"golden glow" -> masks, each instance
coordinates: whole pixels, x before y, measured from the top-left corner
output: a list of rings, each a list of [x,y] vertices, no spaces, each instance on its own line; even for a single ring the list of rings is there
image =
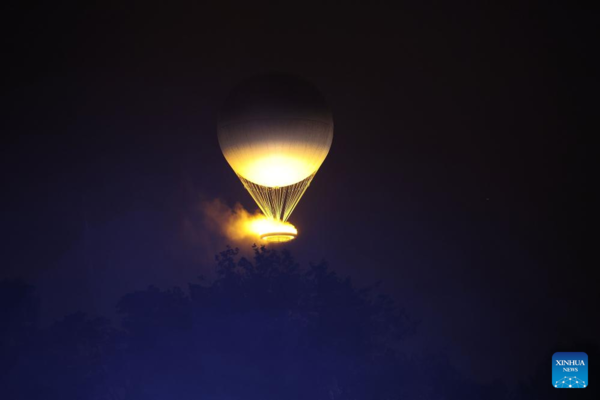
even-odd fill
[[[271,154],[240,162],[235,170],[238,174],[247,179],[262,186],[271,187],[281,187],[294,184],[304,179],[314,173],[321,164],[316,165],[305,159],[281,154]]]
[[[256,215],[248,221],[247,226],[248,231],[251,232],[267,242],[285,242],[294,239],[297,235],[297,229],[292,224],[266,217],[263,215]]]
[[[330,149],[333,136],[333,124],[303,119],[296,119],[276,118],[274,119],[259,119],[237,123],[223,124],[219,126],[219,141],[221,149],[226,159],[232,168],[239,176],[258,185],[271,188],[287,186],[295,184],[314,174],[319,168],[325,159]]]
[[[254,183],[267,187],[280,187],[292,185],[305,179],[316,172],[327,155],[327,150],[318,149],[308,152],[311,156],[307,157],[305,148],[297,149],[297,151],[293,148],[285,152],[274,152],[266,147],[256,146],[250,155],[242,154],[239,152],[225,152],[226,158],[237,174]]]

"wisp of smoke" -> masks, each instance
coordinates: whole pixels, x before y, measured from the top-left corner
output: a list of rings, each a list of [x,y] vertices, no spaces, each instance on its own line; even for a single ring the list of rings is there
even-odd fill
[[[233,243],[242,243],[250,241],[255,242],[263,242],[261,235],[274,232],[289,232],[296,236],[297,230],[292,224],[268,218],[258,211],[252,214],[245,210],[241,204],[236,203],[233,209],[224,204],[220,200],[216,199],[208,202],[202,202],[201,207],[207,228],[219,233]]]
[[[260,240],[250,229],[253,220],[264,218],[262,214],[257,211],[253,214],[244,209],[242,205],[237,202],[232,209],[217,198],[211,201],[205,201],[201,203],[200,208],[207,228],[213,232],[221,235],[230,241],[236,243]]]

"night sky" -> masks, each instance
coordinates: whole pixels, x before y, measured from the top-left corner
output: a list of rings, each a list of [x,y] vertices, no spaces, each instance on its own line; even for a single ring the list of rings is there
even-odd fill
[[[205,224],[200,204],[217,199],[229,208],[239,202],[250,212],[257,208],[223,157],[217,139],[217,112],[230,90],[243,79],[264,72],[292,73],[316,84],[331,106],[335,124],[333,145],[326,160],[290,220],[301,234],[287,246],[301,262],[326,260],[337,273],[365,286],[380,281],[383,289],[420,322],[415,335],[406,340],[406,352],[443,352],[463,374],[483,383],[498,380],[511,384],[535,372],[556,351],[598,351],[600,333],[596,316],[600,297],[594,272],[586,220],[591,204],[588,154],[579,136],[583,123],[572,123],[565,108],[578,104],[575,91],[590,72],[582,65],[575,76],[562,67],[581,64],[578,35],[585,35],[592,17],[580,26],[553,3],[541,6],[500,2],[496,5],[414,2],[389,7],[371,2],[260,4],[256,2],[174,5],[170,3],[129,5],[104,3],[103,7],[57,5],[3,6],[10,23],[3,28],[2,126],[0,220],[3,258],[0,278],[21,278],[35,285],[41,297],[45,324],[76,310],[112,317],[120,295],[153,284],[164,289],[213,274],[213,255],[230,243]]]

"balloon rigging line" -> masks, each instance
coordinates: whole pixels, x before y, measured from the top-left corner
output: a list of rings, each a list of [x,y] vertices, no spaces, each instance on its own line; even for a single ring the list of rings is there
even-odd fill
[[[316,171],[305,179],[297,183],[291,185],[280,187],[269,187],[256,184],[246,179],[239,175],[238,176],[248,191],[266,216],[277,220],[285,222],[289,217],[297,205],[300,199],[309,186],[316,173]]]

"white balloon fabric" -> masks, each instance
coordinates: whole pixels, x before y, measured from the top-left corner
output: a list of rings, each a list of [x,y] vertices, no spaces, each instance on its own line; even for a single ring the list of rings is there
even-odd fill
[[[266,215],[285,221],[289,216],[327,155],[331,146],[333,137],[333,120],[328,106],[316,88],[300,79],[283,75],[264,75],[245,81],[234,89],[226,101],[219,116],[218,137],[222,151],[226,159]]]
[[[271,118],[267,119],[258,119],[221,125],[219,131],[219,140],[224,156],[235,172],[242,177],[256,184],[268,187],[279,187],[291,185],[300,182],[316,172],[324,161],[331,145],[333,134],[332,124],[320,121],[298,118]]]

